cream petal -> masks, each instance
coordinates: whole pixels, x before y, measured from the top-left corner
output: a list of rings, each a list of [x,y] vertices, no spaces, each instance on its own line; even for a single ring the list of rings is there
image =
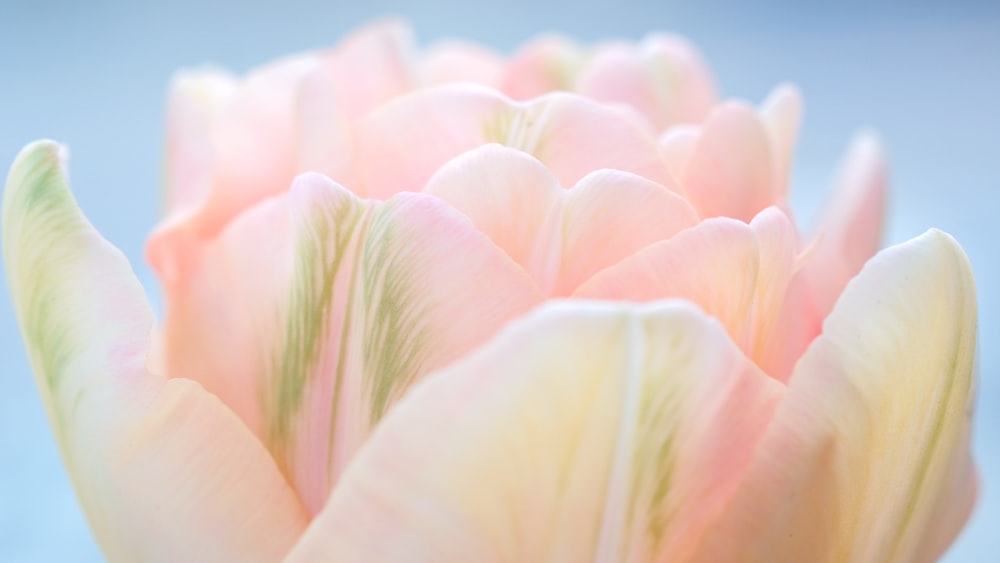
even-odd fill
[[[201,249],[173,285],[167,286],[166,355],[171,373],[182,369],[224,400],[266,444],[312,513],[319,511],[342,469],[390,405],[427,372],[448,363],[484,341],[503,324],[543,300],[531,279],[459,213],[433,197],[419,194],[401,194],[385,202],[364,201],[318,174],[302,175],[288,194],[257,206],[232,223],[217,240]]]
[[[566,296],[597,272],[615,264],[650,244],[663,240],[696,223],[698,217],[688,203],[664,187],[629,173],[611,170],[593,172],[582,179],[570,190],[562,189],[557,180],[540,161],[523,152],[491,143],[463,154],[442,167],[428,182],[425,192],[443,199],[472,219],[473,223],[528,272],[548,296]]]
[[[726,504],[782,394],[782,386],[759,371],[733,345],[719,325],[685,302],[669,302],[640,307],[608,303],[565,302],[546,307],[511,325],[487,345],[422,383],[389,415],[347,471],[328,503],[287,561],[623,561],[682,560],[697,543],[703,529]]]
[[[166,131],[165,182],[167,213],[179,213],[198,205],[212,189],[214,161],[217,152],[211,141],[216,116],[221,106],[228,102],[238,90],[238,82],[235,77],[223,71],[209,68],[180,72],[171,79],[166,110]]]
[[[152,318],[142,290],[123,255],[96,232],[76,206],[67,184],[61,147],[44,140],[25,147],[11,170],[4,196],[3,233],[5,265],[29,357],[66,464],[90,524],[108,559],[114,561],[159,561],[204,560],[279,561],[308,523],[299,501],[264,448],[232,412],[195,383],[182,379],[166,380],[147,371]]]
[[[701,561],[857,561],[861,562],[930,561],[937,559],[967,518],[975,496],[975,479],[969,452],[969,426],[974,398],[974,360],[976,341],[976,295],[971,270],[963,252],[952,238],[936,230],[881,252],[850,282],[817,338],[796,366],[785,398],[754,458],[753,466],[718,526],[705,538]]]
[[[594,169],[611,168],[634,173],[661,184],[673,183],[655,140],[637,115],[626,108],[610,107],[577,95],[552,94],[524,103],[514,102],[491,90],[469,84],[458,84],[423,90],[399,99],[382,108],[360,124],[358,135],[360,157],[366,197],[384,199],[401,191],[420,191],[438,168],[463,152],[493,142],[528,152],[544,163],[564,185],[572,185]]]

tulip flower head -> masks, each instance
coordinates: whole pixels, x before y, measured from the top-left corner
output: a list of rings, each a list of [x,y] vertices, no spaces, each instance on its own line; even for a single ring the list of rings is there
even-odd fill
[[[802,111],[798,90],[782,84],[760,106],[718,99],[713,80],[695,47],[673,35],[653,34],[638,43],[612,42],[586,48],[558,35],[539,38],[507,57],[473,44],[450,42],[419,51],[402,23],[387,20],[362,28],[332,48],[282,59],[239,77],[211,68],[179,72],[171,84],[166,123],[166,216],[150,237],[146,254],[163,287],[165,309],[158,327],[126,259],[91,226],[68,191],[65,149],[47,140],[28,145],[12,166],[3,199],[3,255],[24,341],[68,471],[98,542],[111,561],[789,561],[927,562],[942,555],[973,509],[977,485],[969,445],[976,338],[976,292],[968,261],[955,239],[937,230],[880,251],[887,176],[879,140],[865,132],[851,144],[815,235],[806,235],[794,222],[788,205],[789,173]]]

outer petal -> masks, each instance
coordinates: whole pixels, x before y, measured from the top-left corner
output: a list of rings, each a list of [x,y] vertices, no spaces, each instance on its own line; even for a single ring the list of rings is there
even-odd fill
[[[460,214],[429,195],[402,194],[382,203],[362,200],[317,174],[302,175],[289,194],[265,203],[238,219],[215,242],[194,253],[167,289],[168,306],[165,330],[166,356],[171,373],[183,369],[228,403],[264,441],[312,512],[318,512],[344,466],[388,408],[415,382],[428,372],[454,360],[490,337],[500,326],[541,301],[542,296],[531,279]]]
[[[31,362],[65,460],[91,526],[109,559],[116,561],[234,560],[245,561],[279,560],[305,527],[306,517],[297,499],[264,448],[226,407],[190,380],[165,380],[146,371],[152,317],[140,287],[122,254],[100,237],[79,211],[67,187],[58,145],[41,141],[26,148],[14,163],[4,196],[4,256],[11,289]]]
[[[440,166],[465,151],[493,142],[530,153],[548,166],[563,185],[572,185],[588,173],[603,168],[611,168],[634,173],[661,184],[671,183],[671,178],[655,140],[638,117],[628,109],[606,106],[580,96],[565,94],[551,94],[526,103],[516,103],[491,90],[465,84],[423,90],[400,99],[374,113],[359,126],[358,138],[365,196],[383,199],[401,191],[420,191]]]
[[[755,457],[751,471],[717,529],[705,539],[703,561],[841,561],[882,562],[935,560],[952,540],[971,509],[976,485],[970,460],[968,434],[974,391],[974,357],[976,341],[976,297],[969,263],[953,238],[932,230],[919,238],[879,253],[848,286],[818,337],[797,365],[785,399]]]
[[[588,174],[570,190],[564,190],[542,163],[528,154],[492,143],[465,153],[442,167],[428,183],[425,192],[442,198],[471,218],[474,224],[527,270],[548,296],[566,296],[597,272],[615,264],[648,245],[665,239],[697,222],[697,215],[688,203],[662,186],[626,172],[603,170]]]
[[[674,302],[643,307],[567,302],[532,314],[465,359],[429,379],[389,415],[352,466],[288,561],[641,561],[682,559],[696,543],[705,524],[724,506],[781,394],[781,386],[761,373],[731,344],[722,328],[686,303]]]
[[[638,110],[649,119],[658,130],[680,123],[701,123],[715,101],[715,89],[709,72],[695,49],[684,40],[676,36],[660,34],[648,37],[638,46],[616,43],[600,47],[580,72],[576,82],[576,91],[601,101],[625,103]]]

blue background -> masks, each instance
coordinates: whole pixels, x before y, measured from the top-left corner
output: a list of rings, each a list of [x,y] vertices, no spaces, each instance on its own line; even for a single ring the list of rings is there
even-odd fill
[[[713,67],[723,95],[759,102],[774,84],[788,80],[800,85],[806,100],[805,120],[793,176],[794,202],[800,216],[811,219],[850,135],[863,125],[878,130],[891,158],[892,192],[887,243],[900,242],[936,225],[957,237],[971,258],[978,282],[980,303],[980,381],[975,446],[985,487],[969,527],[947,557],[947,561],[996,561],[1000,556],[1000,304],[1000,166],[1000,3],[843,0],[821,4],[778,0],[755,2],[631,0],[618,2],[509,0],[486,3],[435,0],[415,6],[393,1],[355,2],[288,0],[284,2],[175,0],[161,5],[123,0],[0,2],[0,169],[5,170],[22,145],[36,138],[51,137],[71,146],[71,176],[79,202],[97,228],[127,254],[155,304],[159,290],[142,256],[143,240],[159,216],[164,86],[173,69],[210,62],[240,70],[289,52],[328,45],[349,30],[376,16],[393,13],[411,19],[421,42],[459,35],[508,51],[534,34],[555,29],[587,42],[614,36],[636,39],[652,29],[676,31],[694,40]],[[0,281],[0,561],[99,561],[101,557],[82,518],[61,464],[24,355],[4,279]]]

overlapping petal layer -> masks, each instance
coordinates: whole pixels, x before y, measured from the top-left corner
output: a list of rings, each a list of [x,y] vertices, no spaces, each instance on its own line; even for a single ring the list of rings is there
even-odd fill
[[[592,171],[607,168],[630,172],[664,185],[673,185],[672,179],[654,137],[640,117],[627,108],[607,106],[577,95],[554,93],[526,102],[515,102],[492,90],[468,84],[457,84],[419,91],[399,99],[379,109],[359,124],[357,144],[361,181],[355,191],[369,198],[384,199],[401,191],[420,191],[440,166],[464,152],[493,142],[529,153],[546,165],[563,185],[570,186]]]
[[[284,555],[308,523],[307,515],[270,455],[233,413],[196,383],[182,379],[167,380],[146,369],[152,318],[141,288],[122,254],[98,235],[77,208],[67,185],[61,148],[45,141],[27,146],[15,162],[5,188],[3,211],[4,260],[14,301],[36,379],[66,464],[88,519],[108,559],[123,561],[229,560],[270,562]]]
[[[848,286],[824,324],[823,334],[816,339],[796,366],[784,400],[757,452],[746,480],[713,533],[705,539],[700,561],[857,561],[861,562],[934,561],[952,540],[972,510],[976,481],[969,455],[969,427],[973,400],[976,335],[976,297],[969,262],[952,238],[936,230],[878,254]]]
[[[785,86],[775,90],[759,111],[742,102],[730,101],[715,107],[700,126],[688,126],[669,129],[662,135],[660,143],[671,169],[690,201],[704,217],[726,216],[749,222],[757,213],[771,205],[787,206],[787,184],[793,148],[797,134],[801,110],[800,96],[795,89]]]
[[[697,215],[687,202],[668,189],[636,175],[616,170],[596,171],[585,176],[571,189],[563,189],[552,173],[539,161],[527,153],[493,144],[464,153],[440,168],[426,185],[425,193],[441,198],[472,219],[474,224],[528,272],[548,296],[567,296],[594,274],[619,262],[647,246],[666,239],[697,222]]]
[[[644,307],[574,301],[546,307],[513,324],[489,344],[420,385],[386,418],[347,473],[288,561],[632,561],[681,560],[692,552],[704,528],[723,510],[782,394],[782,385],[763,374],[732,344],[722,327],[688,304],[673,301]]]
[[[687,299],[697,304],[722,323],[734,341],[749,355],[762,365],[769,364],[771,333],[784,302],[784,293],[793,272],[797,243],[794,227],[780,210],[770,207],[748,224],[728,218],[708,219],[672,238],[650,245],[634,255],[602,271],[577,289],[572,297],[646,302],[669,298]]]
[[[151,336],[151,315],[126,261],[86,222],[68,191],[60,148],[46,141],[25,148],[11,172],[4,198],[4,259],[33,368],[81,501],[107,556],[112,560],[363,561],[931,561],[943,552],[968,516],[977,490],[968,437],[974,391],[975,291],[967,259],[950,236],[934,231],[878,254],[884,212],[885,167],[878,141],[866,134],[854,141],[814,238],[801,240],[787,206],[790,165],[802,110],[797,90],[779,86],[758,109],[740,102],[715,103],[714,85],[695,49],[677,37],[653,34],[638,44],[606,43],[588,49],[555,35],[530,43],[509,59],[471,44],[447,41],[420,55],[405,24],[389,19],[358,31],[333,48],[279,61],[237,78],[211,68],[177,75],[168,103],[167,218],[150,240],[147,255],[166,289],[166,323]]]
[[[319,510],[340,472],[388,407],[425,374],[463,355],[489,338],[501,326],[544,299],[535,282],[463,216],[436,198],[418,194],[400,194],[383,203],[362,200],[320,175],[308,174],[299,178],[289,193],[248,211],[208,246],[195,246],[182,266],[164,265],[154,246],[150,248],[154,267],[178,272],[167,287],[170,297],[164,327],[164,346],[167,372],[194,378],[229,404],[264,441],[313,513]]]

